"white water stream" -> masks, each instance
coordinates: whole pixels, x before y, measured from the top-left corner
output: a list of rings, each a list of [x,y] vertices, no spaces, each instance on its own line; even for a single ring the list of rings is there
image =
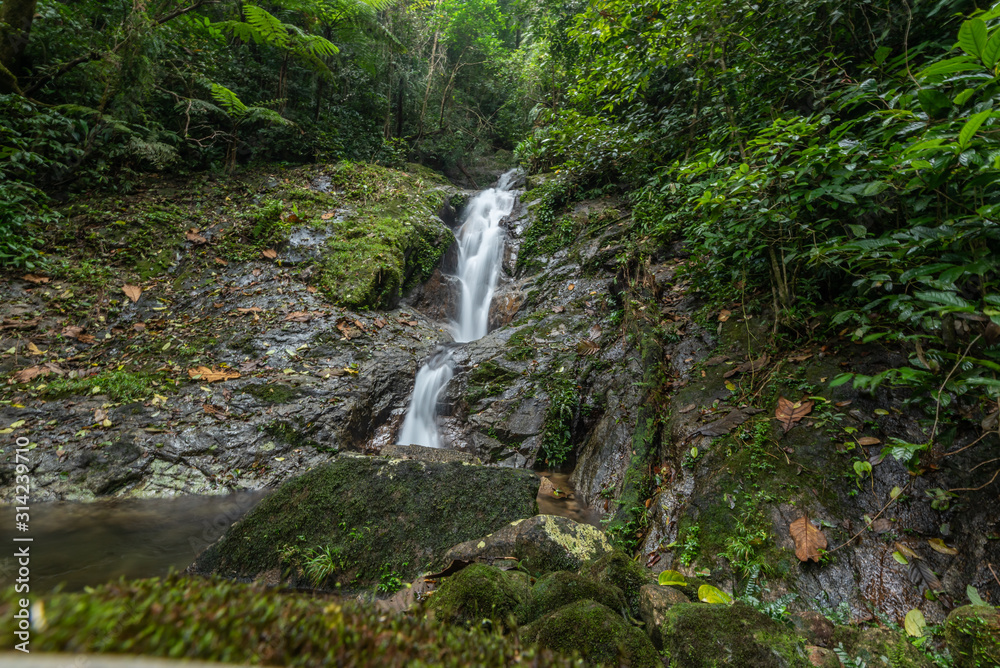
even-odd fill
[[[509,189],[517,172],[511,170],[500,177],[496,187],[478,193],[466,206],[463,223],[458,232],[458,264],[456,278],[459,288],[459,301],[457,307],[457,319],[450,324],[454,340],[459,343],[474,341],[486,335],[488,331],[490,305],[495,291],[502,261],[505,232],[499,222],[512,212],[517,193]],[[396,442],[401,445],[413,444],[439,448],[441,443],[436,422],[436,409],[439,398],[455,371],[450,349],[440,348],[419,371],[416,377],[413,396]]]

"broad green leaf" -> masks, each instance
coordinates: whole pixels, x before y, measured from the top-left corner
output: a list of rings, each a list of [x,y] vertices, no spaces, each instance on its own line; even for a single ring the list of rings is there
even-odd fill
[[[918,638],[924,636],[924,632],[927,626],[925,618],[921,611],[917,609],[911,609],[906,615],[904,619],[904,628],[909,636]]]
[[[973,94],[974,94],[975,90],[971,88],[967,88],[954,97],[953,101],[956,106],[960,106],[969,100]]]
[[[685,577],[680,572],[669,570],[665,570],[658,575],[658,584],[662,586],[672,586],[677,585],[682,586],[687,584]]]
[[[977,70],[981,67],[968,56],[959,56],[935,63],[921,71],[918,75],[922,78],[933,76],[949,74],[962,71]]]
[[[982,59],[985,66],[991,69],[995,67],[1000,56],[1000,33],[993,36],[987,43],[983,50]]]
[[[890,492],[890,498],[894,499],[898,498],[902,493],[902,489],[898,486],[894,486]]]
[[[837,376],[829,383],[829,387],[833,388],[842,385],[846,383],[852,379],[854,375],[853,373],[844,373]]]
[[[853,463],[853,468],[856,474],[860,478],[864,477],[872,472],[872,466],[869,462],[865,461],[857,461]]]
[[[876,65],[881,65],[885,60],[887,56],[891,53],[891,48],[886,46],[882,46],[875,51],[874,58]]]
[[[959,144],[963,149],[968,146],[977,131],[982,124],[991,114],[993,110],[985,110],[976,114],[968,119],[959,134]]]
[[[862,196],[869,197],[874,196],[882,192],[888,188],[888,184],[882,181],[876,181],[866,184],[861,193]]]
[[[958,36],[959,46],[968,54],[980,58],[987,43],[988,35],[988,31],[985,22],[981,19],[973,19],[964,22],[961,27]]]
[[[867,233],[867,229],[863,225],[853,224],[849,224],[848,226],[851,231],[856,237],[860,238],[864,237]]]
[[[977,590],[972,584],[967,585],[966,592],[968,598],[973,606],[979,606],[992,607],[982,599]]]
[[[706,603],[717,604],[729,604],[733,602],[732,597],[716,587],[709,585],[702,585],[699,589],[698,594],[699,600]]]
[[[924,291],[915,293],[915,297],[922,300],[957,308],[968,308],[970,305],[966,300],[951,292],[939,291]]]
[[[893,559],[902,565],[908,565],[908,560],[902,553],[898,551],[894,551],[892,554]]]

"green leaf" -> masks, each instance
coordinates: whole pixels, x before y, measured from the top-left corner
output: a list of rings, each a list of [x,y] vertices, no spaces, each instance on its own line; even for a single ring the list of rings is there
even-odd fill
[[[908,565],[908,561],[905,556],[898,551],[892,552],[893,559],[902,565]]]
[[[959,46],[968,54],[977,57],[981,57],[984,49],[987,44],[988,32],[985,22],[981,19],[974,19],[963,22],[958,35]]]
[[[882,46],[877,49],[874,55],[875,64],[880,65],[884,62],[887,57],[891,52],[891,48],[886,46]]]
[[[687,584],[685,577],[680,572],[669,570],[665,570],[658,575],[658,584],[662,586],[672,586],[677,585],[682,586]]]
[[[981,598],[976,588],[972,584],[966,586],[966,593],[968,598],[973,606],[979,606],[992,607]]]
[[[829,387],[833,388],[845,384],[853,378],[854,374],[852,373],[844,373],[837,376],[829,383]]]
[[[923,637],[927,624],[924,616],[920,610],[916,609],[912,609],[905,615],[904,622],[904,628],[909,636],[917,638]]]
[[[964,299],[952,292],[938,291],[924,291],[915,293],[914,297],[925,301],[957,308],[967,308],[971,305]]]
[[[872,466],[869,462],[865,461],[854,461],[853,468],[858,478],[862,478],[869,474],[871,474],[872,470]]]
[[[974,94],[975,90],[971,88],[967,88],[953,98],[953,103],[957,106],[963,105]]]
[[[999,33],[990,38],[983,50],[982,59],[984,65],[992,70],[996,65],[999,58],[1000,60],[1000,33]]]
[[[703,602],[713,604],[729,604],[733,602],[732,597],[716,587],[709,585],[703,585],[699,587],[698,598]]]
[[[857,237],[860,238],[864,237],[867,233],[867,229],[863,225],[855,224],[849,224],[848,227],[853,234]]]
[[[920,72],[918,76],[923,78],[940,75],[950,74],[962,71],[977,70],[981,67],[968,56],[960,56],[943,60],[933,64]]]
[[[959,134],[959,143],[962,148],[966,148],[981,125],[991,114],[993,110],[985,110],[976,114],[968,119]]]

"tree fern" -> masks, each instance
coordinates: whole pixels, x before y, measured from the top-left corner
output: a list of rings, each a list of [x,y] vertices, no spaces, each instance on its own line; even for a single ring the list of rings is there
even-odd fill
[[[238,97],[233,91],[219,84],[211,83],[211,96],[231,115],[235,117],[243,117],[247,112],[247,107]]]

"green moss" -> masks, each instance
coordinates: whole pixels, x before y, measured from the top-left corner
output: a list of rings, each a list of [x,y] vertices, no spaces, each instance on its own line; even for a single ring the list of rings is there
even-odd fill
[[[658,667],[662,665],[650,640],[642,631],[630,625],[618,614],[609,608],[591,600],[581,600],[567,605],[539,620],[525,629],[522,638],[535,641],[542,648],[564,653],[578,652],[584,659],[595,664],[619,666],[624,664],[634,668]]]
[[[532,589],[530,600],[521,617],[521,623],[528,623],[565,605],[576,601],[590,599],[618,612],[626,610],[626,603],[623,593],[618,587],[565,571],[557,571],[549,574],[538,580]]]
[[[48,383],[42,392],[45,397],[59,398],[77,395],[105,394],[114,402],[126,403],[140,400],[150,396],[156,391],[167,392],[164,385],[165,375],[128,371],[106,371],[101,373],[83,378],[58,378]]]
[[[259,383],[244,386],[240,391],[243,393],[253,396],[262,402],[277,404],[284,404],[289,403],[299,396],[300,392],[295,388],[289,385],[282,383]]]
[[[509,337],[507,344],[507,350],[504,356],[513,361],[525,361],[533,358],[535,354],[534,346],[532,339],[534,332],[534,327],[522,327]]]
[[[968,605],[957,608],[948,615],[945,626],[945,638],[956,668],[976,668],[1000,665],[1000,612],[994,608]]]
[[[337,448],[325,446],[312,439],[301,428],[287,422],[279,421],[275,421],[263,427],[263,431],[269,435],[294,447],[310,447],[322,452],[337,452]]]
[[[321,585],[359,588],[379,582],[386,567],[406,581],[437,565],[437,559],[455,544],[492,533],[512,521],[535,514],[538,479],[529,472],[452,463],[434,463],[411,460],[390,460],[343,454],[334,460],[282,485],[200,556],[196,564],[197,572],[213,572],[237,579],[254,578],[277,567],[290,582],[311,586],[318,584],[304,572],[308,559],[319,549],[337,555],[335,567],[330,569]]]
[[[413,666],[501,668],[521,664],[556,667],[573,665],[567,658],[540,655],[534,648],[520,646],[514,637],[454,627],[408,615],[383,611],[378,608],[214,579],[190,578],[174,575],[161,580],[120,581],[78,593],[32,594],[32,603],[44,608],[45,631],[31,634],[32,652],[95,653],[142,655],[246,665],[272,665],[297,667],[352,666],[359,668],[381,668],[387,666]],[[8,588],[0,601],[0,633],[15,639],[17,601],[24,596]]]
[[[731,605],[695,603],[680,603],[667,610],[661,630],[665,652],[670,658],[671,664],[691,668],[713,668],[753,666],[757,668],[806,668],[811,665],[804,650],[804,641],[788,629],[750,607],[741,603]]]
[[[491,620],[507,630],[513,630],[516,626],[517,611],[524,606],[528,593],[527,585],[522,579],[513,577],[498,569],[480,564],[472,564],[453,576],[446,578],[432,596],[428,608],[436,619],[448,624],[470,628],[478,626],[485,620]]]
[[[630,611],[633,616],[637,616],[639,609],[639,590],[644,585],[653,583],[653,580],[645,569],[622,550],[616,549],[611,553],[588,565],[584,571],[599,582],[616,587],[623,592]]]
[[[484,398],[502,394],[514,381],[520,377],[518,373],[503,368],[491,361],[487,361],[475,368],[469,373],[466,394],[466,401],[470,406],[474,405]]]
[[[913,646],[905,636],[898,632],[884,628],[863,628],[851,626],[837,626],[834,631],[831,646],[840,648],[852,658],[859,658],[872,668],[890,667],[895,668],[932,668],[934,663]],[[956,666],[961,666],[956,660]],[[996,665],[992,663],[983,665]]]

